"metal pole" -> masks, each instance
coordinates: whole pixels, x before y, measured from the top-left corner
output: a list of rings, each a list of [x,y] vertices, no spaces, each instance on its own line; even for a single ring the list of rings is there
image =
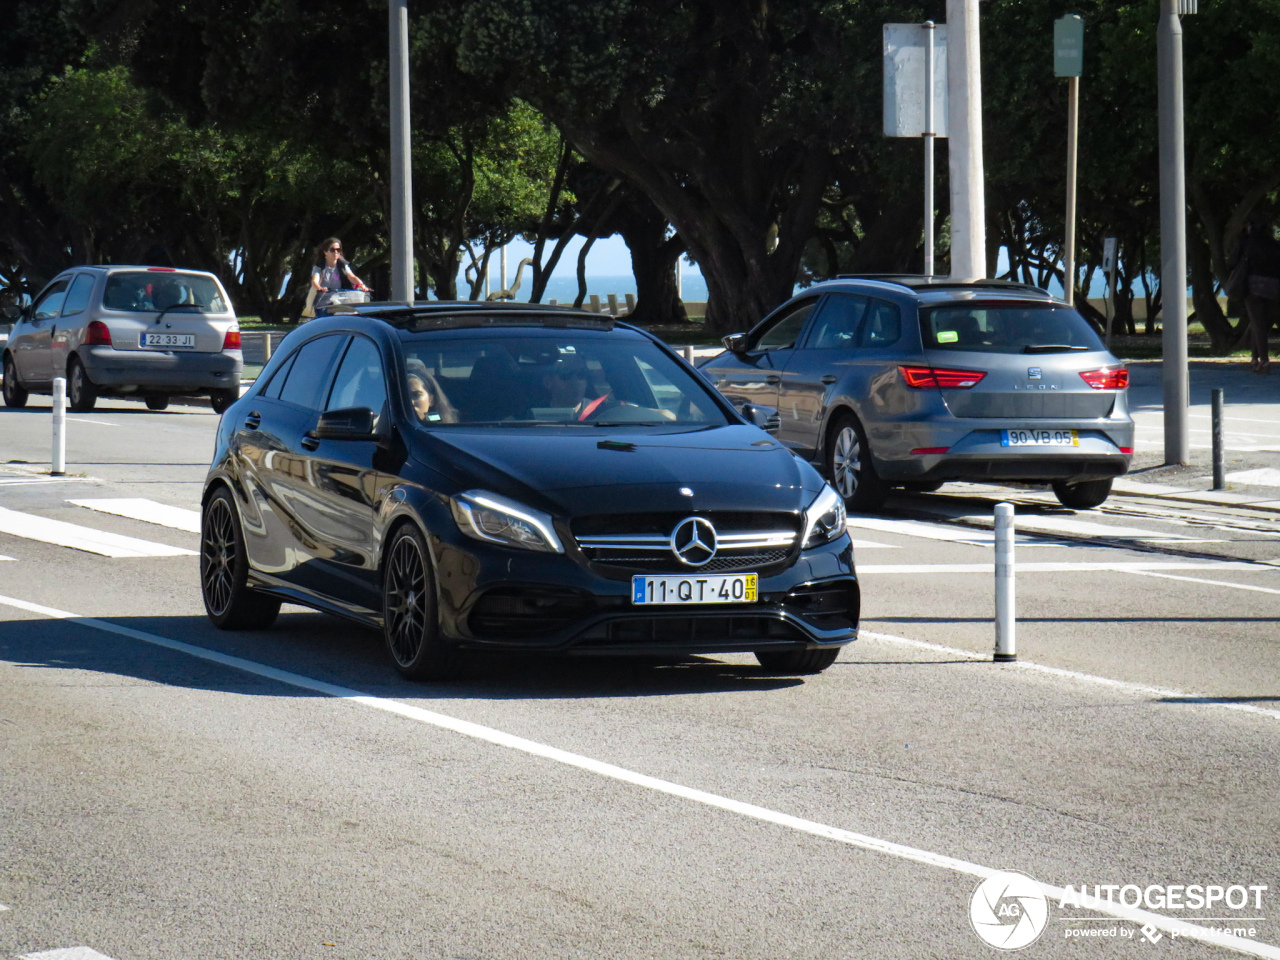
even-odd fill
[[[1161,280],[1163,323],[1163,360],[1162,364],[1165,464],[1183,464],[1189,462],[1189,451],[1186,277],[1185,206],[1185,169],[1183,123],[1182,31],[1177,7],[1178,0],[1162,0],[1158,33],[1161,259]]]
[[[504,244],[500,249],[500,291],[505,291],[508,289],[507,282],[507,246]]]
[[[411,162],[410,145],[408,50],[408,21],[407,0],[388,0],[390,63],[390,114],[391,136],[390,148],[392,191],[391,212],[391,301],[410,304],[414,301]]]
[[[52,446],[51,467],[51,475],[60,476],[65,473],[65,433],[66,411],[66,378],[58,377],[53,380]]]
[[[924,144],[924,261],[923,272],[926,277],[935,274],[935,246],[934,231],[935,201],[934,191],[935,183],[935,138],[934,99],[935,74],[934,65],[934,45],[936,25],[932,20],[924,23],[925,39],[925,91],[924,110],[925,114],[923,140]]]
[[[682,279],[683,271],[682,269],[683,255],[679,255],[676,261],[676,276],[677,298],[683,302],[683,290]]]
[[[1213,490],[1221,490],[1225,488],[1225,473],[1223,431],[1223,415],[1224,393],[1223,388],[1212,388],[1212,449],[1213,471]]]
[[[1116,301],[1117,294],[1116,283],[1117,262],[1119,257],[1118,249],[1113,259],[1109,275],[1108,283],[1111,299],[1110,308],[1108,312],[1106,334],[1106,350],[1111,351],[1113,325],[1117,310]]]
[[[1066,221],[1064,248],[1064,299],[1074,305],[1076,206],[1077,181],[1079,77],[1072,75],[1069,79],[1067,146]]]
[[[1016,660],[1015,573],[1014,543],[1015,524],[1013,504],[1002,502],[995,506],[995,648],[993,658],[994,662],[1010,662]]]
[[[948,122],[951,205],[951,275],[956,278],[979,279],[986,277],[984,177],[978,0],[947,0],[948,54]]]
[[[690,344],[683,347],[683,356],[687,363],[693,366],[695,357],[693,345]]]

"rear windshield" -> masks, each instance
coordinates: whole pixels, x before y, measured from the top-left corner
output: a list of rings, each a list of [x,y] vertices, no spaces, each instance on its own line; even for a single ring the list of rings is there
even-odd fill
[[[442,338],[409,336],[404,341],[406,364],[404,389],[410,408],[425,425],[576,426],[650,425],[664,427],[725,425],[725,415],[698,381],[650,341],[588,337],[570,330],[547,337]]]
[[[967,303],[937,307],[921,311],[922,338],[926,349],[997,353],[1038,353],[1100,351],[1105,347],[1092,328],[1077,311],[1069,307],[1039,304],[1002,303],[996,304]]]
[[[217,283],[209,276],[176,272],[142,271],[113,273],[108,278],[103,297],[103,306],[108,309],[143,313],[174,312],[225,313],[229,308]]]

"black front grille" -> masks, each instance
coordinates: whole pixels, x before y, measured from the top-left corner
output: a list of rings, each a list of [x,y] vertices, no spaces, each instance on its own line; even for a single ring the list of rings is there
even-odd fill
[[[797,513],[762,511],[730,511],[703,513],[695,511],[590,515],[579,517],[573,520],[571,526],[575,537],[630,534],[654,534],[669,535],[680,521],[692,515],[704,516],[713,523],[719,533],[731,533],[737,531],[770,531],[799,533],[801,516]]]
[[[501,587],[488,591],[476,602],[468,619],[471,632],[475,637],[496,639],[523,638],[551,634],[596,611],[601,605],[596,598],[575,591],[544,587]]]
[[[860,592],[857,582],[853,580],[842,580],[805,586],[793,590],[784,601],[785,608],[820,630],[852,629],[857,627],[860,611]]]
[[[590,647],[597,648],[639,646],[650,648],[704,648],[748,642],[771,641],[803,641],[807,639],[798,628],[778,618],[758,615],[709,614],[701,616],[661,616],[615,619],[597,625],[584,632],[575,641],[575,648]]]
[[[660,573],[695,577],[706,573],[754,572],[786,561],[791,553],[787,550],[776,550],[735,553],[720,553],[702,567],[690,567],[683,564],[668,550],[649,554],[620,556],[614,551],[586,548],[584,553],[592,562],[611,567],[642,573]]]

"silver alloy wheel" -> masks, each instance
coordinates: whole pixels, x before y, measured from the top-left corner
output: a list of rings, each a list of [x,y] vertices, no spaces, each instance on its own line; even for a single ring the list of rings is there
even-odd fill
[[[70,379],[67,388],[69,402],[74,406],[79,406],[82,401],[84,390],[85,371],[82,364],[76,362],[72,364]]]
[[[234,574],[236,558],[236,545],[233,525],[235,520],[225,499],[218,497],[211,503],[205,518],[201,545],[202,563],[201,580],[206,602],[211,612],[216,616],[222,616],[230,606],[234,590]]]
[[[860,441],[856,430],[852,424],[846,424],[837,433],[833,449],[832,464],[833,481],[837,491],[847,500],[853,497],[857,489],[862,469]]]
[[[385,609],[387,635],[391,652],[397,663],[404,667],[410,666],[418,657],[424,641],[428,614],[425,561],[412,535],[403,535],[394,545],[387,572]]]

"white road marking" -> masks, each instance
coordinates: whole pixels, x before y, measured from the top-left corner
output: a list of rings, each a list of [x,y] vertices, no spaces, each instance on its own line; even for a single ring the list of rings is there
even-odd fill
[[[1264,716],[1270,719],[1280,720],[1279,710],[1229,700],[1225,701],[1203,694],[1157,687],[1048,666],[1030,661],[1020,660],[1000,666],[1031,671],[1154,697],[1164,700],[1185,700],[1224,709]],[[868,631],[859,629],[859,637],[898,644],[978,661],[990,661],[991,655],[899,636]]]
[[[1174,580],[1226,587],[1249,591],[1280,595],[1280,589],[1221,581],[1174,575],[1146,570],[1129,569],[1123,572],[1137,575],[1155,577]]]
[[[94,499],[68,500],[71,504],[101,512],[125,517],[194,533],[200,533],[201,516],[199,511],[172,506],[144,498]]]
[[[1223,541],[1212,541],[1132,527],[1105,524],[1065,517],[1047,517],[1023,514],[1016,517],[1016,530],[1034,533],[1065,534],[1075,536],[1147,541],[1201,543]],[[961,515],[957,520],[989,524],[993,523],[992,518],[985,515]]]
[[[872,541],[851,538],[851,542],[856,550],[875,549],[901,549],[900,545],[888,544]]]
[[[1208,561],[1204,562],[1184,561],[1125,561],[1103,562],[1076,561],[1072,562],[1016,562],[1016,570],[1020,573],[1053,573],[1110,571],[1119,572],[1180,570],[1243,571],[1280,571],[1280,567],[1272,567],[1264,564],[1232,561]],[[993,574],[993,563],[870,565],[857,565],[856,574]]]
[[[1233,472],[1225,475],[1226,481],[1250,485],[1274,487],[1280,487],[1280,470],[1272,468],[1260,468],[1251,470]]]
[[[0,477],[0,486],[17,486],[37,484],[62,483],[75,483],[92,482],[89,478],[79,477],[23,476],[21,477]]]
[[[100,425],[111,427],[117,427],[119,424],[92,419],[67,416],[65,420]]]
[[[78,946],[67,948],[55,949],[21,956],[21,960],[111,960],[113,959],[97,951],[85,946]]]
[[[954,542],[978,546],[991,546],[995,536],[990,532],[911,520],[900,520],[860,516],[848,517],[847,525],[851,527],[926,539]]]
[[[993,868],[809,820],[643,774],[468,721],[269,666],[123,626],[0,595],[1,604],[140,641],[302,689],[309,690],[555,762],[607,778],[846,845],[982,879],[1015,867]],[[1280,960],[1280,947],[1241,937],[1219,935],[1214,929],[1100,899],[1083,897],[1079,900],[1084,910],[1152,926],[1160,930],[1256,956]],[[1066,889],[1059,886],[1037,883],[1047,898],[1066,899]],[[1070,671],[1045,670],[1070,676]]]
[[[113,558],[131,558],[197,555],[195,551],[93,529],[75,524],[11,510],[0,506],[0,533],[53,544]]]

